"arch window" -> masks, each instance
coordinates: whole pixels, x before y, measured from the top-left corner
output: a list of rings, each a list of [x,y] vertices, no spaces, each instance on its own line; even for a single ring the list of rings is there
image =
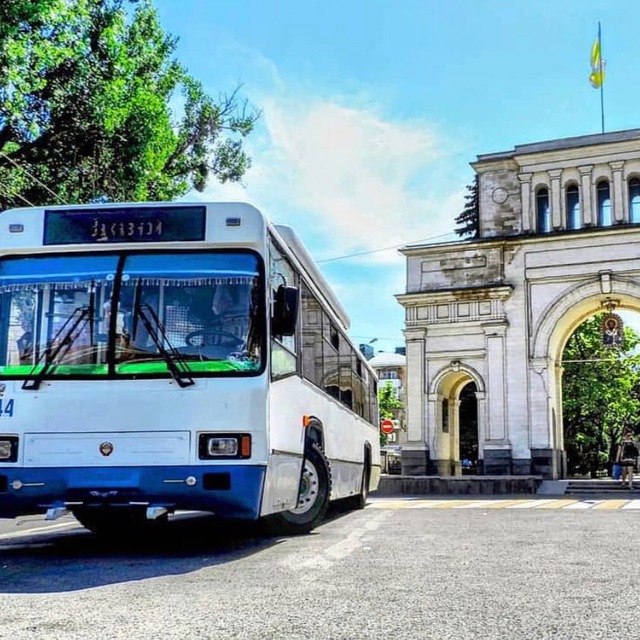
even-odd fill
[[[612,222],[611,213],[611,205],[609,181],[604,180],[597,183],[597,200],[598,226],[602,227],[611,226]]]
[[[537,228],[538,232],[543,233],[549,233],[551,230],[551,220],[549,202],[549,192],[547,188],[542,188],[538,190],[536,197],[536,206]]]
[[[629,207],[629,222],[634,223],[640,223],[640,179],[634,178],[629,181],[628,185]]]
[[[566,188],[566,201],[567,223],[567,229],[579,229],[581,225],[580,207],[579,190],[577,185],[572,185]]]

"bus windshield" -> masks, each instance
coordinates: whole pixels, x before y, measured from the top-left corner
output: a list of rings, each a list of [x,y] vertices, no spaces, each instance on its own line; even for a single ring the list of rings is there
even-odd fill
[[[260,292],[260,263],[255,253],[239,251],[208,251],[204,252],[103,254],[24,257],[0,260],[0,378],[35,378],[117,376],[167,376],[178,367],[185,374],[254,374],[262,369],[264,322],[264,297]]]

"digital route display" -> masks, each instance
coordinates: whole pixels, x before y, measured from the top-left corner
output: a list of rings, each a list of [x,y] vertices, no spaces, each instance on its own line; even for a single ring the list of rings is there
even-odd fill
[[[122,207],[45,210],[43,245],[96,244],[193,241],[205,240],[206,206],[179,206],[139,207]]]

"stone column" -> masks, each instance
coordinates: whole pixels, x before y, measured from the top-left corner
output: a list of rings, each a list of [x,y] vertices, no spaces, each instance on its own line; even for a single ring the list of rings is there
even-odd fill
[[[477,411],[479,451],[481,454],[483,442],[488,438],[486,427],[487,423],[486,408],[486,393],[482,391],[476,391],[475,395],[477,404]]]
[[[407,431],[407,441],[413,443],[424,443],[424,414],[423,410],[425,393],[425,360],[424,356],[425,342],[423,338],[416,338],[407,336],[406,349],[407,402],[406,409]]]
[[[489,400],[488,417],[488,428],[486,434],[487,442],[504,442],[507,436],[506,431],[506,414],[505,371],[506,367],[505,354],[506,323],[483,325],[486,338],[487,388],[487,395]]]
[[[441,476],[448,476],[452,474],[451,455],[451,434],[453,426],[451,422],[451,409],[450,402],[447,403],[448,418],[448,431],[444,432],[442,428],[445,417],[443,413],[443,400],[445,399],[440,393],[428,393],[428,406],[427,410],[429,429],[428,428],[429,437],[428,441],[430,470],[429,471]]]
[[[560,180],[562,172],[562,169],[548,170],[551,181],[550,199],[551,211],[551,221],[552,229],[561,229],[563,226],[561,200],[561,185]]]
[[[612,207],[612,220],[613,224],[620,224],[626,221],[628,222],[628,216],[625,215],[624,200],[623,187],[622,170],[624,165],[624,161],[616,161],[608,163],[612,170]]]
[[[517,175],[521,185],[522,218],[522,228],[524,233],[530,232],[533,227],[532,222],[531,207],[532,209],[531,186],[532,173],[521,173]]]
[[[532,448],[552,448],[549,403],[552,393],[549,369],[554,364],[549,358],[533,358],[530,363],[529,387],[530,401],[530,418],[531,422],[530,429]]]
[[[403,475],[425,475],[427,471],[428,454],[427,447],[429,428],[426,419],[433,425],[434,416],[426,416],[425,407],[426,390],[425,334],[424,330],[409,330],[405,332],[407,350],[406,355],[406,410],[407,442],[402,446],[401,461]]]
[[[580,208],[582,220],[582,226],[595,226],[596,222],[595,211],[593,210],[591,180],[593,165],[586,165],[578,167],[581,177],[580,202]]]
[[[555,385],[556,389],[555,393],[557,400],[556,404],[558,408],[558,412],[556,418],[557,422],[556,426],[556,431],[554,435],[553,443],[556,449],[564,450],[564,432],[562,406],[562,381],[564,372],[564,368],[559,361],[555,366]]]
[[[450,435],[450,449],[451,471],[454,476],[462,475],[462,470],[460,454],[460,417],[459,412],[460,404],[460,400],[449,400],[450,418],[450,423],[452,427]]]

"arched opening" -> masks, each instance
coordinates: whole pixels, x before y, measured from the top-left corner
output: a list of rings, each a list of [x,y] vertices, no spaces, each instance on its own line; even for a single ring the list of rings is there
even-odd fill
[[[474,475],[478,473],[479,451],[478,426],[478,409],[476,395],[477,387],[474,381],[469,382],[461,389],[459,399],[459,457],[461,464],[461,471],[463,475]]]
[[[632,178],[628,184],[629,208],[629,221],[632,223],[640,223],[640,179],[636,178]]]
[[[538,233],[549,233],[551,230],[551,220],[549,196],[549,192],[547,188],[541,188],[537,191],[536,198],[536,207],[537,229]]]
[[[562,397],[563,437],[567,477],[595,478],[608,477],[611,473],[619,443],[625,430],[630,429],[636,432],[640,421],[640,314],[608,309],[596,313],[578,325],[565,344],[562,357]]]
[[[565,378],[568,365],[565,349],[571,337],[582,324],[599,315],[612,311],[623,319],[625,328],[633,329],[640,335],[640,284],[634,280],[613,277],[607,272],[602,272],[598,280],[578,285],[557,298],[549,307],[534,330],[530,366],[530,387],[529,394],[532,423],[536,425],[531,435],[532,470],[554,479],[565,477],[571,472],[564,464],[567,448],[565,444],[565,417],[563,409],[564,400],[569,397]],[[589,400],[607,408],[611,403],[604,390],[589,390]],[[614,387],[626,403],[629,398],[640,397],[640,390],[625,386],[625,382],[618,387]],[[604,447],[599,455],[601,473],[611,466],[610,451]],[[640,437],[640,412],[634,426]],[[637,359],[640,351],[635,345],[630,353]],[[579,403],[580,419],[584,420],[584,407]],[[603,379],[619,380],[608,372]],[[633,369],[640,372],[640,360]],[[603,339],[602,334],[598,332],[599,340]],[[579,360],[592,359],[580,356]],[[627,409],[627,416],[634,415]],[[618,429],[623,421],[618,421]],[[603,331],[599,324],[598,331]]]
[[[600,180],[597,185],[597,204],[598,226],[602,227],[611,226],[612,222],[611,211],[610,188],[608,180]]]
[[[434,428],[429,437],[432,472],[444,476],[481,473],[482,440],[483,436],[482,403],[478,398],[484,398],[485,389],[483,381],[476,370],[455,360],[435,378],[430,386],[430,396]]]
[[[581,222],[579,190],[577,185],[573,184],[566,188],[566,204],[567,226],[568,229],[579,229],[581,226]]]

